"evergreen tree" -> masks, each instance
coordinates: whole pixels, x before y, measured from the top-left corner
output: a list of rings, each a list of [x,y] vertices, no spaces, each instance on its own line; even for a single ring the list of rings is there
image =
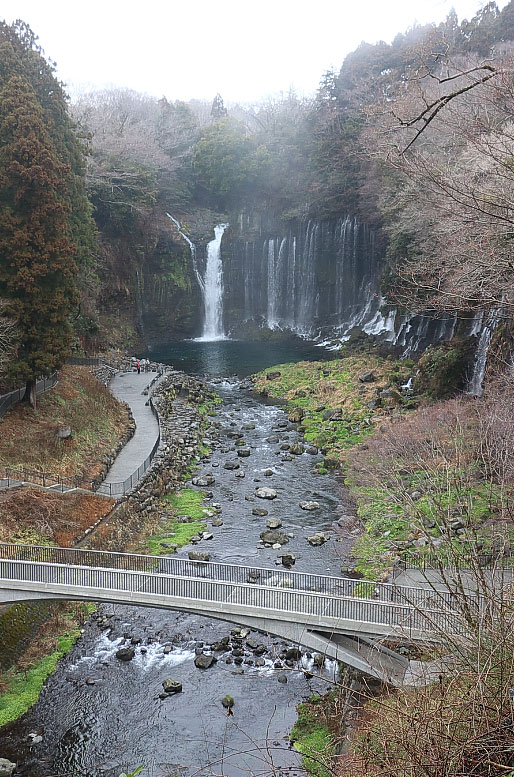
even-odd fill
[[[223,97],[218,93],[213,100],[211,108],[211,116],[214,121],[217,121],[227,116],[228,112],[224,105]]]
[[[64,363],[71,343],[70,313],[79,301],[75,285],[76,266],[74,259],[76,248],[69,236],[69,206],[66,183],[70,168],[59,159],[43,120],[43,111],[28,80],[16,73],[6,77],[0,91],[0,294],[9,301],[9,310],[17,319],[21,331],[18,354],[9,371],[13,380],[27,382],[27,398],[35,402],[34,382],[41,375],[50,373]],[[14,58],[8,44],[3,44],[2,63],[12,63]]]
[[[28,82],[42,111],[42,121],[54,146],[58,158],[65,163],[64,173],[65,197],[70,206],[67,222],[70,236],[75,246],[74,258],[78,268],[77,284],[81,291],[81,315],[74,316],[74,325],[79,334],[87,333],[92,318],[96,316],[95,303],[99,282],[96,272],[97,236],[91,206],[86,193],[86,154],[88,150],[88,138],[79,133],[68,112],[67,99],[63,86],[55,77],[55,63],[46,59],[34,33],[25,22],[18,20],[11,25],[0,21],[0,88],[11,75],[18,74]],[[90,313],[86,318],[83,314],[86,310]]]

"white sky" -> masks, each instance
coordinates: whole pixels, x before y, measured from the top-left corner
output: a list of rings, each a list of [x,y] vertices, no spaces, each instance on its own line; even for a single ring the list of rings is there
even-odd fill
[[[483,4],[480,0],[251,0],[116,0],[0,0],[0,14],[8,23],[19,17],[31,26],[48,56],[58,64],[57,75],[66,83],[71,94],[109,87],[126,87],[170,100],[211,99],[219,91],[226,102],[251,102],[295,88],[299,95],[313,93],[322,73],[331,67],[339,68],[345,56],[361,42],[390,41],[414,23],[441,22],[453,6],[460,19],[472,17]],[[506,6],[507,0],[498,0],[498,7]]]

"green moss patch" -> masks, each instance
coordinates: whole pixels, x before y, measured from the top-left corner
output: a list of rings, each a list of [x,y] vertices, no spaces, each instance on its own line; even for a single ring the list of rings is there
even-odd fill
[[[203,503],[205,498],[204,492],[186,488],[170,495],[166,495],[163,500],[163,510],[169,509],[169,519],[164,523],[160,524],[159,530],[146,540],[146,551],[152,555],[164,555],[174,552],[171,545],[182,547],[190,543],[190,538],[206,528],[205,520],[206,514],[206,509]],[[188,516],[193,521],[185,523],[176,521],[179,516]]]
[[[333,774],[332,767],[332,760],[335,754],[335,745],[323,711],[323,701],[321,697],[313,695],[308,703],[298,705],[298,719],[289,736],[294,743],[295,749],[302,754],[302,763],[307,772],[315,777],[329,777]]]
[[[360,443],[373,434],[377,420],[393,410],[409,409],[414,401],[412,397],[405,397],[399,389],[413,373],[413,363],[409,361],[395,362],[372,355],[349,357],[328,362],[302,362],[278,365],[255,376],[256,390],[269,396],[286,400],[290,408],[301,408],[304,416],[301,422],[306,442],[318,446],[328,456],[341,460],[350,448]],[[360,377],[372,372],[370,381],[361,381]],[[281,373],[268,380],[267,374]],[[319,467],[318,472],[323,473],[327,467]],[[328,417],[334,411],[333,418]]]
[[[5,689],[0,694],[0,727],[11,721],[15,720],[25,713],[37,700],[44,683],[50,674],[55,670],[57,662],[69,652],[81,634],[79,623],[96,609],[94,604],[81,604],[76,606],[75,610],[67,614],[65,618],[66,631],[58,638],[56,647],[50,654],[31,663],[30,667],[25,669],[16,668],[2,674],[2,683]]]

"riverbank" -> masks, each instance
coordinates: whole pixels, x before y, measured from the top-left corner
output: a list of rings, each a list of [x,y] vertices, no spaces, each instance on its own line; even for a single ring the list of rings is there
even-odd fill
[[[450,652],[460,668],[457,677],[441,677],[438,686],[385,693],[377,703],[364,704],[365,712],[342,757],[335,752],[341,734],[327,726],[333,704],[331,695],[299,710],[298,734],[302,750],[313,750],[315,758],[307,756],[305,765],[313,775],[332,774],[348,777],[403,773],[407,763],[413,771],[422,758],[443,761],[443,753],[451,750],[464,775],[476,754],[469,730],[475,725],[484,734],[508,715],[507,691],[513,677],[511,654],[501,646],[512,642],[512,629],[505,621],[505,606],[499,590],[486,584],[479,565],[496,560],[499,570],[514,540],[511,518],[512,484],[509,450],[512,439],[511,413],[512,387],[503,380],[491,381],[482,400],[464,396],[437,402],[407,392],[394,377],[403,373],[394,363],[350,358],[339,364],[276,365],[257,376],[256,391],[287,400],[290,416],[298,418],[308,443],[318,443],[325,457],[323,466],[341,467],[363,527],[352,549],[354,570],[374,581],[392,575],[400,560],[443,570],[458,590],[460,566],[468,566],[473,583],[497,613],[496,622],[479,623],[483,640],[467,653],[454,652],[451,634],[441,635],[447,659]],[[455,618],[471,618],[464,599],[455,601]],[[481,699],[481,713],[475,716],[463,699]],[[496,744],[491,743],[489,757],[501,761]],[[393,402],[376,405],[372,394]],[[495,668],[489,663],[496,654]]]
[[[162,446],[151,470],[129,497],[122,499],[115,507],[114,500],[86,493],[56,493],[34,488],[0,491],[0,523],[2,541],[31,544],[72,546],[81,538],[83,547],[122,550],[133,549],[156,552],[172,552],[157,541],[160,533],[173,531],[181,503],[170,502],[170,493],[198,463],[205,449],[199,438],[206,432],[202,414],[214,398],[199,381],[178,373],[164,380],[155,397],[162,430]],[[14,605],[0,612],[0,629],[2,633],[2,675],[0,679],[0,719],[2,724],[16,719],[35,703],[44,682],[54,669],[58,660],[69,651],[79,636],[85,610],[78,604],[35,603]],[[61,392],[40,408],[37,420],[24,410],[17,420],[21,438],[26,442],[43,427],[55,423],[55,409],[68,400],[76,404],[73,413],[66,410],[61,418],[73,418],[75,435],[79,440],[95,438],[96,418],[89,427],[91,402],[111,395],[85,370],[75,368],[60,385]],[[125,407],[111,398],[102,427],[109,423],[109,408],[120,409],[127,422],[120,430],[120,440],[103,458],[101,471],[93,461],[93,471],[99,476],[115,458],[115,454],[133,434],[134,425]],[[199,530],[200,524],[180,524],[177,547],[188,543],[191,536]],[[68,456],[69,463],[83,460],[79,453],[84,449],[78,442],[75,454]],[[174,405],[178,394],[183,394],[182,411],[177,413]],[[89,397],[85,407],[80,407],[81,397]]]

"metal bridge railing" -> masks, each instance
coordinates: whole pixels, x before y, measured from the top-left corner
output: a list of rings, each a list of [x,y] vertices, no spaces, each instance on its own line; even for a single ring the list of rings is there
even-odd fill
[[[2,559],[0,563],[0,579],[27,582],[34,584],[34,590],[44,590],[49,585],[63,588],[63,595],[87,596],[89,589],[93,599],[96,591],[143,593],[146,601],[146,596],[173,597],[173,605],[187,607],[188,602],[195,602],[194,609],[199,610],[204,603],[206,611],[255,614],[256,610],[266,610],[270,617],[280,620],[301,622],[315,618],[317,626],[335,627],[345,621],[366,623],[400,629],[402,633],[416,632],[461,633],[465,628],[460,618],[449,610],[426,609],[422,611],[409,605],[372,600],[367,600],[302,591],[194,578],[125,570],[51,564],[32,561],[18,561]]]
[[[340,597],[351,597],[364,601],[369,600],[423,607],[431,606],[451,608],[455,599],[450,591],[435,591],[430,588],[398,585],[288,571],[244,565],[234,565],[216,562],[201,562],[175,557],[160,557],[138,554],[128,554],[103,551],[8,544],[0,544],[0,559],[38,562],[52,564],[82,566],[94,568],[125,570],[221,582],[238,585],[247,584],[262,587],[294,590]]]

